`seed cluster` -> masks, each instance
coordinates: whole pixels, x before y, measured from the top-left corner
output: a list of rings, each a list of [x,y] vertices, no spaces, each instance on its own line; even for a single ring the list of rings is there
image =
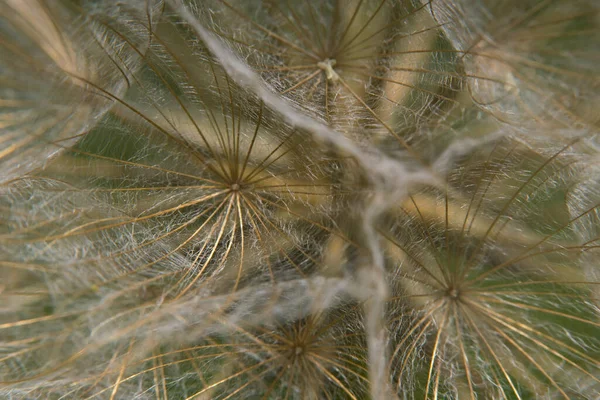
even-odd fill
[[[3,0],[0,11],[0,398],[19,399],[590,399],[600,394],[600,159],[598,106],[600,102],[600,6],[593,0],[432,0],[131,0],[119,2],[87,0]]]

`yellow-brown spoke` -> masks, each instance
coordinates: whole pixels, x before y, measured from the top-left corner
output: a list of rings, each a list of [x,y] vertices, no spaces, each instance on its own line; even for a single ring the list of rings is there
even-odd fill
[[[112,31],[133,49],[142,59],[146,60],[148,65],[154,73],[163,83],[196,130],[211,153],[221,168],[220,174],[226,175],[226,170],[220,161],[215,152],[188,109],[165,78],[154,64],[148,60],[147,55],[143,52],[129,39],[115,28],[103,21],[98,21],[104,26]],[[92,84],[93,88],[97,89],[102,93],[117,101],[138,115],[147,122],[177,142],[183,145],[184,148],[189,148],[188,144],[169,134],[156,123],[142,113],[131,106],[126,102],[97,86]],[[162,44],[164,49],[168,52],[183,70],[189,78],[189,74],[181,62],[155,33],[149,30],[150,37],[154,37],[156,41]],[[177,130],[169,118],[163,113],[162,108],[157,105],[153,97],[148,92],[146,96],[156,110],[171,127],[176,132]],[[190,153],[201,161],[205,161],[198,152],[193,151]],[[140,88],[144,87],[133,74],[133,76]],[[209,162],[204,165],[209,169],[215,169]],[[88,80],[84,80],[85,83],[91,84]],[[214,172],[219,174],[219,170]]]
[[[109,229],[120,227],[128,224],[141,222],[196,205],[224,194],[227,191],[221,191],[190,201],[168,209],[159,211],[140,217],[130,217],[126,216],[118,217],[111,217],[89,222],[72,229],[65,233],[48,236],[42,238],[29,240],[28,242],[42,241],[46,242],[78,235],[83,235]],[[91,229],[85,229],[87,226],[105,222],[108,222],[125,219],[126,221],[111,224]]]
[[[315,61],[319,61],[319,57],[312,53],[293,43],[279,35],[273,32],[252,20],[251,18],[246,15],[242,13],[234,7],[229,4],[226,0],[218,0],[221,2],[235,13],[245,20],[251,23],[255,27],[264,33],[272,37],[284,45],[289,47],[305,55],[310,58],[314,59]]]
[[[379,233],[383,235],[391,244],[399,249],[414,262],[418,265],[419,269],[424,272],[438,284],[434,285],[430,282],[428,283],[422,282],[429,286],[436,289],[443,289],[447,287],[447,284],[434,274],[414,255],[406,249],[407,248],[389,235],[389,234],[379,230]],[[413,278],[404,277],[408,279],[412,279]]]
[[[379,29],[374,32],[369,36],[354,44],[349,43],[346,47],[343,48],[338,51],[340,53],[343,51],[349,51],[357,46],[367,42],[371,39],[375,37],[385,31],[391,28],[396,26],[400,26],[401,22],[414,15],[428,6],[432,1],[430,0],[416,9],[398,18],[383,26]]]
[[[600,379],[586,370],[578,363],[561,353],[557,349],[566,350],[587,361],[596,368],[600,368],[600,361],[596,360],[588,355],[568,344],[562,341],[544,333],[528,325],[500,313],[490,310],[486,310],[487,316],[503,326],[509,330],[517,333],[521,336],[528,339],[537,346],[554,355],[562,361],[567,363],[599,383]],[[557,347],[551,347],[540,340],[532,336],[526,332],[530,332],[534,335],[547,340]]]
[[[316,360],[319,360],[324,363],[332,366],[336,369],[345,371],[355,376],[366,383],[370,383],[367,378],[361,374],[345,365],[346,364],[353,366],[357,369],[361,370],[365,373],[368,373],[368,369],[361,365],[351,360],[341,357],[339,354],[335,356],[335,359],[320,355],[315,351],[310,351],[307,356]],[[340,362],[344,363],[343,365]]]
[[[459,101],[437,93],[426,89],[421,88],[402,82],[398,81],[388,78],[382,77],[375,75],[362,72],[357,72],[360,74],[368,77],[374,79],[392,83],[425,93],[435,97],[441,100],[448,101],[456,104],[460,104]]]
[[[277,385],[281,380],[285,374],[291,374],[289,382],[293,382],[293,375],[296,369],[292,368],[281,368],[279,372],[275,377],[265,392],[264,396],[262,398],[263,400],[267,400],[271,394],[275,389]],[[292,372],[290,373],[290,369],[292,369]],[[290,386],[292,385],[287,385]]]
[[[251,50],[258,50],[260,53],[268,55],[280,57],[284,53],[281,48],[281,46],[262,41],[259,43],[250,43],[234,37],[220,30],[207,26],[206,29],[218,36],[226,39],[234,43],[240,44],[247,48]],[[303,54],[294,49],[290,50],[297,53],[296,54]]]
[[[199,271],[195,273],[195,277],[191,280],[185,288],[181,290],[175,299],[177,299],[184,295],[203,275],[204,271],[210,263],[218,247],[226,227],[228,225],[230,213],[234,202],[234,197],[232,195],[227,202],[227,208],[223,216],[219,217],[222,221],[216,238],[214,242],[210,253]],[[198,253],[185,275],[181,278],[180,282],[182,282],[189,273],[194,270],[195,265],[203,254],[205,248],[211,240],[207,240],[204,244],[202,248]],[[229,243],[225,254],[217,267],[217,270],[226,259],[234,240],[234,236]],[[192,237],[195,237],[205,225],[211,220],[210,216],[199,229],[195,231]],[[218,225],[218,223],[212,226],[211,230],[208,234],[209,239]],[[211,216],[212,217],[220,208],[225,203],[225,199]],[[234,226],[232,232],[235,236],[236,224],[234,219]]]
[[[397,139],[408,152],[418,160],[420,160],[420,157],[410,145],[400,136],[386,123],[382,120],[374,110],[354,91],[352,89],[342,78],[339,78],[339,81],[345,88],[373,117],[392,135]]]
[[[23,326],[49,321],[66,318],[78,315],[83,313],[83,311],[75,311],[71,312],[51,315],[29,319],[21,320],[13,322],[6,323],[0,324],[0,330],[10,328]]]
[[[409,197],[418,214],[421,221],[425,226],[421,229],[426,236],[435,258],[437,266],[445,281],[445,286],[452,285],[455,279],[450,275],[450,271],[445,268],[444,264],[437,248],[434,243],[433,239],[429,230],[426,225],[426,221],[417,203],[412,195]],[[447,227],[444,232],[448,232]]]
[[[535,367],[540,372],[546,377],[553,387],[557,389],[564,398],[568,400],[570,398],[560,386],[549,374],[535,359],[531,354],[518,344],[516,340],[512,338],[493,323],[489,325],[494,331],[506,340],[511,345]],[[471,306],[477,308],[481,314],[507,328],[510,330],[517,330],[513,326],[493,317],[493,312],[482,306],[473,302],[470,302]],[[541,342],[534,340],[535,345],[540,346]],[[562,360],[568,361],[563,355]],[[541,348],[547,347],[545,346]]]
[[[409,331],[403,334],[403,339],[396,345],[389,362],[388,366],[388,370],[391,370],[392,364],[400,351],[405,351],[404,345],[407,340],[411,339],[411,336],[421,325],[422,327],[415,338],[411,340],[411,344],[406,353],[401,356],[404,360],[399,370],[399,381],[411,357],[417,346],[419,341],[426,333],[431,325],[433,324],[432,315],[440,309],[444,304],[443,299],[438,299],[429,306],[429,310],[415,323],[414,323]],[[405,316],[402,313],[398,318]]]
[[[596,281],[585,281],[553,280],[535,280],[533,281],[522,281],[506,283],[491,285],[479,289],[475,287],[468,289],[471,291],[475,292],[479,291],[494,292],[494,291],[490,289],[501,289],[509,287],[521,286],[542,285],[550,284],[569,285],[581,285],[585,286],[590,285],[600,285],[600,282]]]
[[[474,250],[472,256],[467,260],[466,265],[461,276],[463,279],[472,267],[484,244],[487,240],[491,232],[503,217],[507,217],[507,210],[514,204],[518,197],[525,189],[543,170],[580,139],[577,138],[565,146],[560,150],[547,159],[532,173],[528,177],[523,183],[519,185],[517,189],[505,203],[494,219],[490,224]],[[478,276],[474,281],[478,281],[490,274],[492,270],[489,271]],[[540,242],[539,245],[549,238],[548,237]]]
[[[218,186],[222,186],[224,183],[214,180],[210,179],[204,176],[188,174],[179,171],[168,169],[154,165],[151,165],[124,160],[118,158],[110,157],[92,153],[77,149],[70,149],[69,151],[79,155],[81,155],[96,159],[105,160],[120,164],[126,165],[138,168],[142,168],[162,172],[166,174],[173,174],[184,177],[200,181],[205,182],[211,183]],[[113,190],[119,190],[117,187]]]
[[[291,152],[299,145],[297,144],[285,150],[280,154],[272,159],[271,159],[287,142],[291,138],[295,135],[295,131],[292,131],[272,150],[263,159],[260,163],[251,170],[249,172],[247,176],[243,177],[243,182],[249,184],[253,184],[255,185],[258,181],[254,178],[269,168],[275,163],[283,157],[284,157]]]
[[[449,307],[446,307],[440,323],[437,329],[437,333],[434,342],[433,348],[430,357],[431,360],[428,372],[427,382],[425,390],[425,400],[427,400],[429,393],[431,385],[431,381],[434,367],[437,359],[443,357],[438,354],[441,350],[439,348],[442,341],[442,335],[444,331],[447,327],[450,309]]]
[[[206,392],[212,389],[220,386],[235,378],[248,374],[260,367],[266,364],[271,363],[276,364],[273,362],[283,356],[279,355],[274,357],[266,359],[249,367],[245,368],[218,381],[209,385],[201,390],[190,396],[185,399],[190,400],[196,398]],[[274,367],[272,364],[268,369],[260,373],[259,376],[271,371]],[[251,379],[250,382],[257,380],[255,379]]]
[[[176,228],[169,231],[153,239],[131,249],[113,253],[104,256],[100,256],[89,259],[78,260],[70,263],[74,265],[78,264],[102,261],[104,259],[112,258],[135,252],[143,248],[159,242],[172,235],[182,230],[196,221],[212,210],[208,208],[199,214],[190,219]],[[97,290],[101,287],[123,280],[126,277],[141,272],[166,259],[172,255],[177,253],[180,249],[184,247],[194,239],[199,231],[194,234],[190,235],[187,239],[183,241],[175,248],[150,262],[145,264],[125,273],[99,283],[93,284],[93,289]],[[164,273],[156,277],[139,282],[134,286],[130,286],[122,291],[118,291],[106,299],[105,303],[112,299],[118,298],[121,294],[125,294],[130,290],[136,287],[145,285],[157,280],[163,279],[178,273],[179,272],[171,272],[169,273]],[[74,300],[88,292],[88,288],[71,294],[71,299]],[[212,212],[214,216],[218,210]]]
[[[183,149],[191,150],[190,154],[204,163],[205,161],[198,152],[193,151],[188,143],[186,143],[174,136],[163,128],[157,123],[143,113],[132,106],[126,101],[96,85],[84,78],[73,75],[74,78],[76,78],[89,85],[95,90],[104,95],[117,102],[133,112],[160,132],[181,145]],[[206,168],[210,169],[214,169],[210,163],[205,163]],[[166,121],[170,121],[165,115],[164,117]],[[213,171],[218,174],[218,171]]]
[[[273,229],[278,233],[287,239],[290,244],[304,256],[309,260],[316,264],[317,262],[313,257],[305,252],[302,248],[295,244],[296,240],[275,223],[261,210],[244,196],[243,199],[249,208],[266,232],[268,232]],[[293,265],[295,269],[302,277],[306,277],[306,272],[291,258],[286,250],[277,244],[277,249],[281,255],[289,261],[291,265]],[[270,273],[273,280],[274,277],[272,269],[270,267]],[[263,246],[267,246],[266,242]],[[269,266],[271,266],[269,260]]]
[[[224,396],[223,400],[226,400],[231,398],[251,384],[262,378],[262,376],[268,374],[266,373],[271,373],[272,370],[276,368],[276,365],[273,365],[249,379],[243,384],[230,393],[225,397]],[[270,360],[273,361],[279,358],[281,356],[277,356]],[[190,397],[187,399],[191,399],[195,397],[195,395]]]
[[[235,197],[237,213],[239,227],[240,243],[240,259],[237,273],[235,282],[232,290],[235,291],[237,288],[240,282],[242,274],[245,257],[244,256],[245,247],[244,226],[244,221],[242,213],[242,208],[241,204],[240,195],[236,195]]]
[[[293,19],[293,21],[289,19],[285,12],[280,8],[278,3],[274,4],[278,11],[279,11],[278,15],[283,17],[287,21],[288,25],[296,32],[295,36],[302,42],[302,45],[309,49],[312,53],[316,55],[320,54],[324,50],[321,45],[321,51],[314,46],[315,42],[310,40],[310,33],[306,31],[297,15],[294,11],[293,7],[290,6],[289,2],[286,2]],[[317,31],[316,37],[320,42],[320,36]],[[312,10],[309,2],[307,5]]]
[[[315,68],[315,64],[306,64],[308,65],[304,65],[282,66],[275,66],[268,68],[254,68],[259,72],[263,72],[282,71],[284,72],[300,70],[300,71],[309,69],[313,69]]]
[[[462,328],[460,322],[458,309],[463,306],[459,303],[455,302],[452,306],[453,317],[456,330],[457,340],[458,341],[461,359],[465,372],[471,400],[475,400],[475,394],[474,392],[470,366],[469,359],[466,353],[464,344]]]
[[[327,52],[326,44],[322,42],[319,26],[317,23],[314,11],[312,6],[312,2],[309,0],[305,0],[305,4],[308,9],[310,18],[312,25],[315,30],[317,41],[319,46],[320,52],[314,52],[322,55]],[[290,10],[293,14],[293,9],[290,8]]]
[[[326,376],[331,380],[351,398],[354,400],[358,400],[354,394],[330,371],[325,367],[317,360],[313,358],[315,356],[311,354],[312,355],[307,355],[307,358],[311,359],[312,363]]]
[[[468,324],[477,334],[483,343],[485,347],[494,360],[495,364],[499,367],[510,386],[513,392],[518,400],[522,400],[520,394],[503,364],[499,357],[494,350],[492,346],[486,338],[469,312],[465,312],[464,315],[466,319]],[[504,392],[502,385],[498,384],[498,387]]]
[[[469,78],[477,80],[493,82],[498,83],[511,88],[516,88],[515,83],[499,79],[478,75],[466,73],[461,73],[423,68],[402,67],[384,66],[375,67],[375,70],[379,70],[383,72],[389,71],[400,72],[407,72],[448,77],[460,79]],[[341,63],[337,66],[352,70],[363,71],[369,70],[369,67],[356,65]]]
[[[319,222],[306,217],[285,207],[285,205],[279,204],[267,198],[260,195],[257,195],[262,201],[270,204],[274,207],[278,208],[285,211],[301,220],[305,221],[327,232],[337,236],[345,240],[354,245],[357,243],[352,242],[349,238],[342,233],[334,229],[330,228],[323,224]]]
[[[590,326],[595,327],[600,327],[600,322],[596,322],[592,320],[584,318],[579,317],[568,313],[545,308],[532,305],[516,301],[510,301],[505,299],[501,299],[496,296],[489,298],[492,296],[485,296],[485,293],[481,293],[477,295],[486,299],[484,300],[490,303],[501,304],[507,305],[513,308],[519,308],[528,310],[537,311],[545,314],[557,316],[563,318],[569,319],[575,321],[581,322]]]
[[[311,73],[310,73],[299,81],[290,87],[281,92],[281,94],[285,94],[295,90],[307,83],[321,73],[321,69],[318,69]]]
[[[546,255],[554,253],[560,253],[569,252],[580,253],[586,250],[590,250],[595,248],[599,248],[600,246],[566,246],[562,247],[557,245],[556,247],[551,249],[538,251],[539,252],[529,253],[531,249],[527,249],[519,255],[493,267],[487,271],[475,277],[465,281],[465,287],[470,287],[476,283],[482,281],[487,277],[501,270],[512,266],[521,261],[541,255]]]
[[[156,365],[151,366],[153,367],[146,368],[133,374],[126,377],[121,377],[120,384],[127,382],[149,372],[151,372],[157,369],[171,366],[180,364],[194,360],[210,359],[215,357],[215,354],[209,354],[207,355],[193,355],[192,357],[179,359],[168,363],[163,363],[162,366]],[[101,390],[86,398],[86,400],[90,400],[97,397],[110,390],[114,390],[114,384]],[[233,355],[237,354],[237,352],[223,352],[216,355]],[[127,367],[138,364],[138,363],[135,364],[127,365]]]
[[[268,248],[264,238],[262,237],[261,230],[255,221],[255,217],[263,227],[266,227],[260,215],[260,211],[241,193],[240,198],[248,208],[245,211],[248,218],[248,222],[252,227],[256,239],[263,250],[267,250]],[[275,278],[271,261],[267,256],[266,260],[265,260],[269,270],[269,275],[271,282],[275,283]],[[287,253],[277,244],[277,249],[281,254],[285,255]]]
[[[412,37],[420,34],[438,30],[440,28],[441,28],[447,24],[440,24],[417,31],[408,34],[402,35],[396,38],[395,37],[396,41],[400,41],[403,39]],[[355,54],[359,54],[366,48],[368,48],[368,43],[361,47],[355,47],[351,52],[349,48],[344,58],[344,62],[363,60],[367,59],[367,57],[349,57],[350,55]],[[393,52],[388,54],[394,54]]]
[[[375,11],[367,20],[354,36],[346,42],[344,44],[344,37],[341,38],[338,44],[339,49],[335,49],[334,53],[341,53],[345,51],[349,51],[346,53],[350,55],[349,48],[352,44],[364,31],[370,24],[371,22],[377,15],[381,10],[383,6],[388,0],[382,0]]]

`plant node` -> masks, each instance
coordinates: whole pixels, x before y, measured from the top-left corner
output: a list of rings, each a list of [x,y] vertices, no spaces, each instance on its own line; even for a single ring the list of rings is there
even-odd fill
[[[317,63],[317,66],[325,72],[327,80],[329,80],[333,82],[337,82],[339,80],[339,76],[335,71],[333,68],[336,64],[336,60],[327,58],[323,61]]]
[[[452,287],[450,287],[447,292],[447,295],[453,300],[458,300],[460,296],[460,292],[458,288]]]

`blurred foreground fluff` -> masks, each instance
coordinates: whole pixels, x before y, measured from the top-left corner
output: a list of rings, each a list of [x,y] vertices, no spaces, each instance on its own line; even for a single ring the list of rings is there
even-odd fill
[[[0,357],[0,398],[15,399],[590,399],[600,396],[600,117],[600,5],[592,0],[462,1],[377,0],[325,1],[233,0],[106,1],[76,0],[1,0],[0,5]]]

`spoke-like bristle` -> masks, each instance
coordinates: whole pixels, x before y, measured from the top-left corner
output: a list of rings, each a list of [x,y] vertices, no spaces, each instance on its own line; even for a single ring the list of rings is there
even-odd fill
[[[0,397],[9,399],[228,400],[595,399],[600,391],[600,184],[599,180],[600,6],[591,0],[0,0]]]

